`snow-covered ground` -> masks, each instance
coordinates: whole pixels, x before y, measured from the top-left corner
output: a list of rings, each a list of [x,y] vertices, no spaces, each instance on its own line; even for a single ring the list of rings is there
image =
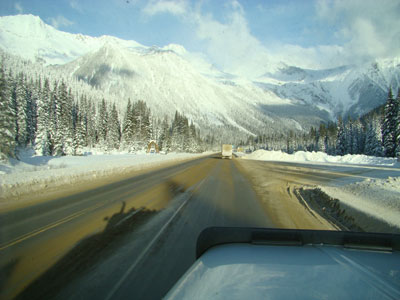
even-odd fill
[[[181,153],[170,153],[166,155],[160,154],[133,154],[125,153],[105,154],[101,152],[94,152],[90,155],[82,156],[64,156],[60,157],[48,156],[35,156],[28,151],[20,155],[20,160],[12,159],[6,162],[0,162],[0,204],[6,202],[8,198],[21,196],[27,193],[43,192],[48,187],[55,188],[58,186],[64,186],[87,181],[91,181],[115,175],[123,175],[130,172],[159,166],[166,163],[176,162],[196,158],[210,153],[197,154]]]
[[[287,154],[280,151],[272,151],[258,150],[250,154],[243,156],[242,159],[247,159],[269,161],[278,161],[293,162],[309,164],[320,164],[328,165],[332,171],[346,171],[337,167],[341,165],[346,167],[347,171],[360,170],[364,170],[360,176],[355,176],[343,177],[341,180],[333,181],[324,186],[319,186],[320,189],[331,197],[337,199],[346,206],[358,211],[358,217],[364,220],[370,217],[375,218],[386,223],[390,226],[395,227],[400,231],[400,163],[394,158],[385,158],[360,155],[330,156],[321,152],[305,152],[301,151],[293,154]],[[373,225],[367,231],[374,231]]]
[[[304,162],[315,163],[324,163],[343,164],[362,165],[385,166],[400,167],[400,165],[395,158],[388,158],[360,155],[331,156],[325,153],[321,152],[309,152],[299,151],[292,154],[288,154],[281,151],[274,151],[258,150],[241,158],[248,159],[268,161],[274,161],[297,162],[306,163]]]
[[[389,177],[385,179],[365,179],[364,181],[353,183],[339,187],[327,187],[329,186],[320,187],[322,191],[329,195],[330,197],[338,199],[347,206],[362,212],[368,216],[371,216],[398,228],[400,232],[400,177]]]

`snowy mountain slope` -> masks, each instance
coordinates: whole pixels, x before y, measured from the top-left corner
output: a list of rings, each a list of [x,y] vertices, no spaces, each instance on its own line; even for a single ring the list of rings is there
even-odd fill
[[[395,90],[399,86],[400,70],[399,59],[380,61],[364,66],[347,66],[326,70],[308,70],[280,63],[278,68],[267,70],[265,74],[256,80],[241,78],[217,69],[198,54],[186,51],[182,46],[173,44],[161,48],[144,46],[134,41],[125,41],[111,36],[92,37],[58,31],[33,15],[18,15],[16,16],[0,17],[0,47],[5,51],[16,54],[26,59],[41,62],[48,68],[60,70],[72,77],[77,77],[116,99],[122,109],[126,105],[128,98],[132,100],[145,100],[155,114],[172,116],[175,110],[182,112],[204,129],[212,131],[214,127],[229,128],[234,132],[238,130],[243,133],[258,133],[278,130],[297,129],[305,129],[322,121],[334,120],[339,114],[356,116],[366,112],[384,102],[390,84]]]
[[[51,26],[44,23],[39,17],[31,15],[18,15],[16,16],[10,16],[0,17],[0,47],[6,51],[34,61],[40,61],[47,65],[52,64],[63,64],[71,61],[93,50],[97,50],[105,43],[121,44],[127,47],[143,47],[135,41],[127,41],[109,36],[103,36],[96,38],[80,34],[72,34],[57,30]]]
[[[277,94],[279,96],[298,101],[308,105],[318,107],[331,113],[332,119],[338,115],[348,115],[354,117],[362,115],[381,104],[386,100],[388,88],[391,86],[395,92],[400,85],[400,57],[395,59],[377,60],[376,62],[361,66],[345,66],[333,69],[323,70],[308,70],[290,66],[283,67],[278,72],[265,74],[256,81],[258,85]]]
[[[282,105],[291,105],[290,101],[279,98],[273,93],[264,90],[256,86],[251,82],[242,80],[240,83],[224,80],[219,81],[203,75],[188,61],[175,52],[154,47],[140,50],[113,45],[108,43],[97,51],[91,52],[72,62],[59,67],[72,76],[75,76],[111,94],[116,95],[119,100],[120,105],[125,106],[129,98],[135,100],[143,98],[155,113],[173,116],[175,110],[179,110],[202,127],[211,124],[218,126],[226,125],[235,127],[246,133],[253,132],[253,128],[262,127],[266,124],[280,123],[279,128],[284,123],[289,127],[300,126],[295,121],[282,120],[271,114],[260,113],[259,106]]]

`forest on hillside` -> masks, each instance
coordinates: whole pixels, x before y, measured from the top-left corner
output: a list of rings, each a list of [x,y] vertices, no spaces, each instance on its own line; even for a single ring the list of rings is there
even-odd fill
[[[30,76],[22,71],[15,73],[1,64],[0,69],[0,153],[2,157],[18,157],[18,150],[30,147],[34,148],[37,155],[82,155],[87,149],[98,148],[108,151],[118,150],[131,152],[144,151],[150,141],[154,141],[158,144],[160,149],[166,152],[199,152],[206,149],[207,145],[200,137],[199,129],[182,114],[177,111],[172,121],[165,117],[161,119],[154,117],[144,101],[140,100],[134,101],[129,100],[126,108],[122,115],[117,109],[115,103],[108,102],[104,99],[94,99],[82,92],[78,93],[70,88],[64,79],[58,80],[42,76]]]
[[[37,155],[82,155],[95,148],[108,152],[119,151],[136,152],[145,151],[150,140],[156,142],[160,150],[167,152],[198,152],[218,149],[221,143],[228,143],[216,134],[224,128],[215,128],[214,133],[205,136],[201,136],[200,129],[195,126],[196,120],[190,120],[177,110],[172,118],[167,116],[161,117],[153,115],[146,103],[145,99],[128,99],[126,107],[117,106],[117,99],[107,99],[107,94],[90,86],[76,78],[70,78],[51,69],[19,59],[14,56],[3,53],[0,62],[0,158],[17,157],[20,149],[33,148]],[[318,128],[312,127],[309,132],[292,130],[287,133],[267,133],[256,136],[252,135],[234,146],[243,146],[249,149],[281,150],[290,153],[297,151],[321,151],[333,155],[358,154],[393,157],[400,157],[400,92],[395,99],[390,88],[386,104],[355,120],[345,120],[339,119],[337,123],[321,123]],[[240,133],[234,140],[240,140]],[[228,128],[233,132],[239,131]]]
[[[321,123],[319,128],[312,127],[308,133],[302,133],[291,131],[287,134],[267,135],[262,135],[255,137],[251,137],[241,145],[246,146],[252,150],[258,149],[273,150],[278,150],[290,153],[298,151],[320,151],[332,155],[361,154],[384,157],[400,157],[400,91],[399,89],[396,99],[393,95],[391,88],[389,88],[386,103],[355,120],[350,119],[344,120],[339,116],[338,122]]]

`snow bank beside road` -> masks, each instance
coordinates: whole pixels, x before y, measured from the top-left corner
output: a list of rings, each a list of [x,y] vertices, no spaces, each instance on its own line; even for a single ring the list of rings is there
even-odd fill
[[[330,156],[325,153],[319,152],[306,152],[300,151],[290,155],[279,151],[272,151],[258,150],[250,154],[242,157],[242,159],[247,159],[269,161],[278,161],[304,163],[328,164],[332,170],[339,170],[332,166],[336,164],[350,169],[354,168],[358,165],[368,166],[363,173],[356,173],[356,175],[347,177],[345,176],[327,184],[335,186],[318,186],[319,189],[333,199],[338,199],[341,205],[346,209],[346,213],[354,218],[356,223],[362,228],[367,231],[387,231],[400,232],[400,182],[399,171],[400,163],[394,158],[386,158],[361,155]],[[348,172],[343,170],[339,172]]]
[[[361,182],[353,183],[340,187],[320,187],[322,191],[329,195],[329,196],[340,200],[340,202],[356,210],[364,213],[368,216],[371,216],[388,224],[395,227],[400,231],[400,177],[389,177],[386,179],[367,179]],[[364,227],[368,226],[371,222],[368,220],[364,220]],[[370,228],[368,228],[368,231],[374,231],[374,226],[372,223]]]
[[[289,154],[279,151],[275,151],[257,150],[250,154],[246,155],[241,158],[246,159],[269,161],[301,162],[333,163],[344,164],[376,165],[387,166],[395,166],[399,165],[395,158],[388,158],[360,155],[331,156],[325,153],[321,152],[310,152],[298,151],[293,154]]]
[[[46,189],[55,188],[62,186],[70,186],[77,183],[88,182],[115,175],[118,176],[130,173],[130,172],[159,166],[165,163],[179,162],[184,160],[197,158],[211,153],[196,154],[180,153],[171,153],[167,155],[153,154],[113,154],[109,155],[105,154],[82,156],[68,156],[58,157],[32,156],[28,154],[22,155],[21,160],[10,159],[8,162],[0,162],[0,200],[3,202],[10,198],[17,198],[25,194],[32,194],[45,191]]]

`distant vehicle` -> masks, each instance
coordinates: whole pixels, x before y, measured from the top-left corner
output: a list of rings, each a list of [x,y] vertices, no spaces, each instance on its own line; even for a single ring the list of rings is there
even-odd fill
[[[400,234],[381,234],[357,232],[308,230],[299,230],[252,228],[212,227],[205,230],[198,236],[196,254],[197,260],[173,287],[164,299],[329,299],[400,299]]]
[[[222,159],[227,158],[232,159],[232,145],[230,144],[223,144],[222,146],[221,153]]]

